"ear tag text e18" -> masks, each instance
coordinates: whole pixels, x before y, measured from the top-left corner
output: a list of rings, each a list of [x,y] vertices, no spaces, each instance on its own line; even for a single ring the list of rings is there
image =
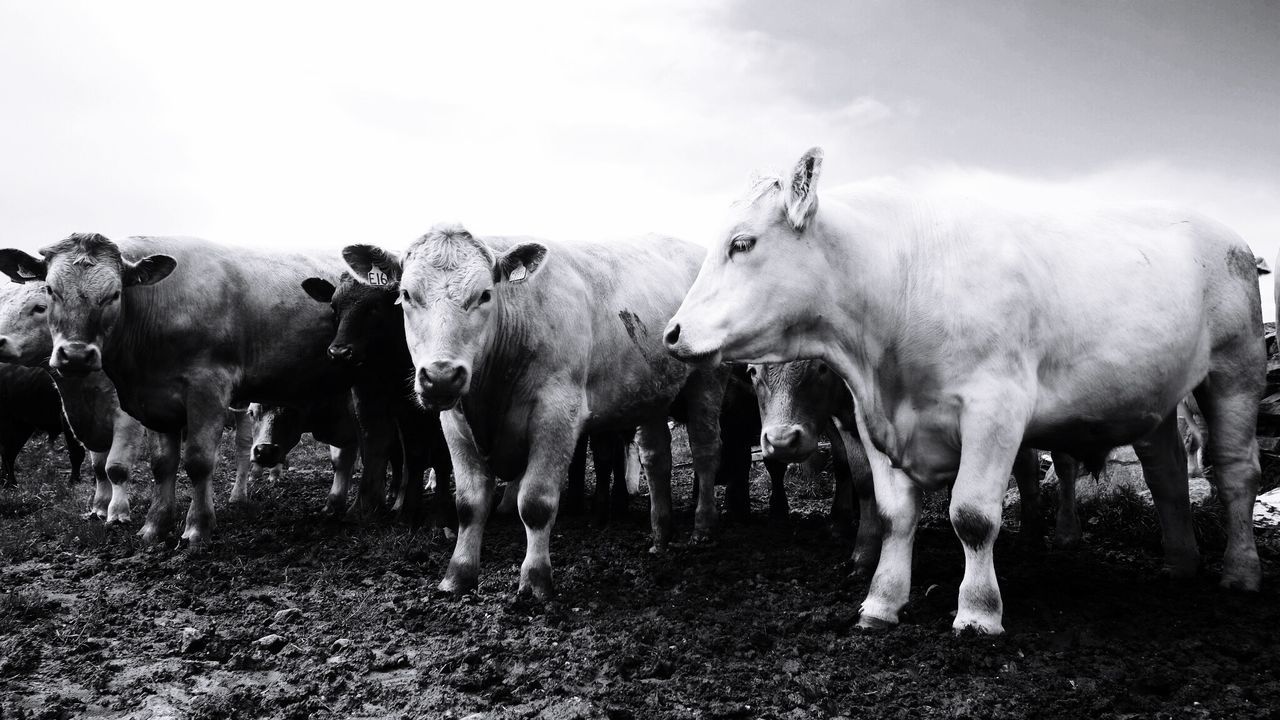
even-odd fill
[[[388,277],[384,272],[377,268],[372,268],[367,275],[369,285],[380,286],[384,286],[388,284]]]

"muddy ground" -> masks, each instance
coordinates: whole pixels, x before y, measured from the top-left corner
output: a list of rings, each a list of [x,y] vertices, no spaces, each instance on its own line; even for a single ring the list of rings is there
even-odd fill
[[[311,444],[296,450],[285,482],[255,487],[257,511],[234,512],[224,507],[230,484],[225,457],[219,468],[219,528],[210,550],[195,556],[178,547],[140,549],[132,527],[110,527],[78,517],[91,496],[88,486],[65,489],[66,457],[56,456],[57,481],[41,480],[39,451],[24,454],[25,485],[0,492],[0,717],[145,717],[742,718],[1280,717],[1280,536],[1263,537],[1264,591],[1254,596],[1221,592],[1213,586],[1222,542],[1211,511],[1199,513],[1207,559],[1204,578],[1188,585],[1169,582],[1158,574],[1158,534],[1152,513],[1130,494],[1083,510],[1087,548],[1073,553],[1024,550],[1011,516],[997,546],[997,567],[1005,602],[1005,637],[953,637],[950,630],[963,556],[936,498],[918,536],[912,598],[899,629],[869,634],[854,627],[867,582],[849,577],[849,543],[830,539],[821,493],[797,486],[789,525],[754,523],[723,527],[712,545],[679,547],[661,558],[647,554],[647,497],[633,497],[631,518],[599,532],[580,516],[559,519],[552,548],[559,598],[544,605],[513,599],[525,536],[515,518],[497,518],[487,531],[481,592],[456,599],[433,590],[449,558],[449,541],[383,521],[363,526],[322,520],[316,515],[328,485],[327,457]],[[690,530],[688,468],[680,471],[681,531]],[[752,488],[757,517],[767,512],[767,486],[758,477]],[[145,513],[147,487],[137,487],[134,517]]]

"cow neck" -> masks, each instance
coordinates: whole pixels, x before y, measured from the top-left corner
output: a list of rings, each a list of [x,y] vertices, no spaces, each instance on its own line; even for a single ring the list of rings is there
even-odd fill
[[[165,352],[164,339],[157,326],[163,314],[156,312],[156,306],[165,304],[165,300],[156,296],[160,291],[159,286],[125,288],[121,298],[121,312],[109,341],[103,344],[103,367],[117,391],[130,387],[134,381],[139,381],[148,374],[145,368],[149,359]]]
[[[411,392],[413,384],[413,363],[407,344],[404,328],[403,312],[398,304],[395,308],[396,316],[387,332],[374,332],[370,339],[365,366],[361,375],[361,382],[390,386]]]
[[[895,244],[898,239],[885,237],[883,231],[847,206],[837,203],[826,203],[813,231],[825,234],[823,245],[834,249],[830,264],[834,271],[821,275],[827,286],[821,296],[834,298],[834,312],[822,319],[821,337],[832,339],[823,346],[822,359],[845,380],[867,424],[874,444],[893,458],[899,441],[890,420],[890,409],[899,401],[900,382],[897,351],[904,339],[902,332],[906,324],[904,306],[910,277],[903,262],[905,256]]]
[[[113,437],[115,414],[119,408],[115,390],[104,373],[98,370],[83,376],[71,376],[59,373],[50,373],[61,398],[66,418],[75,436],[91,451],[105,452],[110,449]]]
[[[514,403],[528,395],[519,391],[523,380],[536,358],[530,344],[529,326],[519,308],[511,306],[509,294],[502,288],[495,293],[493,319],[484,345],[472,369],[472,378],[469,392],[462,402],[464,412],[478,447],[486,455],[490,455],[499,439],[505,440],[504,433]]]

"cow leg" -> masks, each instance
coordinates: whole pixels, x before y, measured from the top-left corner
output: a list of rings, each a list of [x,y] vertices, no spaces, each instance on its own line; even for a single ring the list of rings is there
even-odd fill
[[[435,477],[435,486],[433,502],[435,509],[435,525],[450,531],[457,531],[458,521],[453,486],[453,472],[450,452],[441,429],[439,414],[431,413],[426,416],[425,425],[429,450],[429,461]]]
[[[332,504],[337,507],[344,507],[350,486],[354,466],[359,453],[357,444],[346,446],[330,446],[331,465],[333,472],[333,478],[326,505]]]
[[[588,438],[593,461],[595,480],[592,504],[592,521],[595,526],[601,528],[608,524],[609,516],[609,494],[612,481],[614,461],[613,446],[617,441],[615,433],[604,431],[583,434]],[[573,462],[578,461],[576,448]]]
[[[1061,549],[1072,549],[1081,545],[1082,535],[1076,507],[1076,496],[1075,487],[1079,471],[1079,466],[1075,459],[1065,453],[1053,452],[1052,461],[1059,484],[1059,500],[1056,521],[1054,545]]]
[[[1259,452],[1256,437],[1257,406],[1261,392],[1261,374],[1247,370],[1233,377],[1226,369],[1212,371],[1207,381],[1196,391],[1195,396],[1208,426],[1208,448],[1219,497],[1224,506],[1227,541],[1220,584],[1225,588],[1258,591],[1262,572],[1255,542],[1252,514],[1261,473]],[[1261,344],[1254,338],[1248,338],[1252,347],[1240,353],[1241,358],[1249,358],[1248,352],[1260,352]]]
[[[788,466],[787,462],[771,459],[765,459],[763,463],[770,480],[771,491],[770,496],[770,521],[777,523],[786,523],[789,518],[789,505],[786,494],[785,476]],[[750,512],[742,513],[741,517],[748,517]],[[743,490],[746,495],[746,487],[744,483]]]
[[[875,570],[880,557],[883,527],[880,513],[876,500],[875,486],[867,455],[859,438],[843,427],[837,427],[831,435],[833,454],[842,449],[843,459],[837,453],[833,459],[837,479],[835,505],[842,505],[847,502],[851,507],[852,497],[845,501],[841,500],[842,496],[851,496],[856,493],[858,499],[859,519],[852,559],[855,575],[871,575]],[[849,479],[843,480],[839,471],[842,464]],[[833,521],[837,516],[833,505]]]
[[[481,543],[485,524],[490,511],[494,484],[494,478],[477,447],[461,411],[455,409],[441,414],[441,425],[450,451],[455,480],[458,523],[458,536],[448,569],[439,586],[442,591],[455,593],[468,592],[478,587]]]
[[[720,415],[724,393],[724,374],[718,370],[697,369],[691,375],[687,388],[688,415],[687,428],[697,486],[697,504],[695,514],[694,531],[690,541],[697,542],[709,540],[717,521],[718,511],[715,502],[715,483],[721,458]]]
[[[750,519],[750,480],[752,460],[752,437],[744,437],[743,423],[734,418],[722,414],[720,419],[721,441],[721,454],[720,475],[725,486],[725,519],[744,522]],[[771,496],[771,514],[778,519],[779,502],[785,507],[785,488],[780,499],[777,491],[780,485],[775,482]],[[785,511],[781,519],[787,518]]]
[[[403,463],[401,483],[394,509],[398,520],[405,522],[416,528],[422,522],[423,486],[429,463],[429,448],[425,442],[426,428],[419,418],[404,412],[397,423],[397,432],[403,452]]]
[[[64,424],[63,435],[70,460],[70,470],[69,485],[79,484],[82,466],[86,455],[86,449],[75,436],[69,425]]]
[[[590,438],[588,433],[582,433],[578,439],[567,472],[567,478],[564,491],[562,495],[563,511],[565,515],[581,515],[585,509],[585,473],[586,457]],[[600,463],[598,455],[595,464],[598,468]]]
[[[176,500],[175,495],[175,486],[178,466],[180,459],[181,433],[152,433],[151,467],[154,478],[152,500],[139,535],[144,544],[153,544],[170,531],[173,527]]]
[[[834,537],[847,537],[851,532],[854,513],[855,493],[853,472],[855,467],[864,475],[863,480],[872,499],[869,510],[876,527],[875,541],[876,557],[879,549],[878,515],[874,506],[874,491],[867,462],[859,440],[852,433],[844,431],[833,422],[828,425],[826,432],[831,441],[832,469],[834,480],[833,500],[828,517]],[[850,453],[854,453],[858,462],[856,466],[850,464]],[[865,569],[868,573],[874,569],[874,558]],[[864,520],[868,515],[864,512]]]
[[[627,476],[629,465],[629,449],[633,441],[634,431],[630,430],[617,434],[617,441],[613,448],[612,463],[612,484],[610,496],[610,515],[615,520],[620,520],[626,516],[630,500]]]
[[[106,456],[105,472],[110,484],[110,503],[107,509],[106,522],[127,524],[132,521],[129,493],[129,486],[133,469],[145,443],[145,432],[140,423],[118,410],[114,421],[112,446]]]
[[[525,526],[527,543],[525,559],[522,563],[518,593],[523,596],[532,596],[540,600],[550,597],[553,593],[552,570],[550,558],[550,539],[558,508],[560,492],[575,450],[574,445],[563,440],[580,434],[575,413],[558,404],[533,418],[530,440],[530,454],[526,470],[521,480],[518,501],[519,514]],[[552,397],[563,397],[569,393],[553,393]]]
[[[517,510],[517,502],[519,491],[519,480],[505,482],[503,495],[499,501],[495,511],[498,515],[507,516],[514,515]]]
[[[353,393],[356,414],[359,426],[363,469],[361,480],[356,491],[356,497],[347,511],[349,517],[364,520],[381,513],[385,507],[385,482],[389,456],[397,434],[393,418],[393,409],[385,396],[379,392],[369,392],[358,386]],[[325,513],[337,514],[341,512],[341,506],[333,506],[326,502]]]
[[[1195,577],[1199,569],[1200,559],[1194,533],[1189,496],[1185,450],[1177,425],[1176,414],[1171,412],[1153,432],[1132,445],[1142,465],[1144,478],[1151,491],[1154,504],[1160,519],[1166,571],[1174,578],[1186,579]]]
[[[392,497],[397,498],[392,508],[393,512],[399,512],[404,499],[403,494],[404,486],[403,482],[405,465],[405,454],[403,442],[398,433],[393,433],[388,451],[388,462],[389,480],[387,486],[387,490]]]
[[[253,444],[254,430],[253,420],[247,412],[236,412],[235,435],[235,447],[236,475],[229,502],[236,505],[250,503],[250,491],[251,449]]]
[[[874,496],[884,529],[879,558],[866,598],[861,605],[859,628],[878,629],[897,624],[900,610],[906,603],[909,596],[914,535],[920,510],[919,490],[913,481],[903,472],[894,468],[889,458],[870,443],[859,412],[859,439],[867,456],[874,485]]]
[[[958,608],[953,628],[956,632],[969,628],[988,634],[1002,634],[1002,603],[994,566],[993,548],[1001,524],[1003,501],[1012,467],[1019,452],[1029,411],[1025,412],[1014,402],[1001,396],[969,400],[960,418],[960,431],[962,447],[959,470],[952,491],[949,517],[965,552],[965,573],[960,585]]]
[[[217,458],[217,451],[224,426],[225,411],[229,401],[229,393],[222,389],[230,385],[214,378],[210,383],[211,389],[199,388],[187,398],[187,436],[183,456],[183,465],[191,486],[191,498],[182,538],[188,541],[192,549],[197,549],[207,544],[216,525],[212,480]]]
[[[86,519],[95,517],[103,521],[107,520],[109,507],[112,497],[112,486],[107,475],[106,468],[108,453],[90,452],[91,465],[95,478],[95,491],[91,502],[89,511],[82,517]]]
[[[637,436],[640,460],[648,481],[651,507],[650,514],[653,542],[649,552],[658,553],[665,551],[672,534],[671,479],[671,440],[670,429],[665,419],[657,419],[639,426]]]
[[[1031,549],[1037,549],[1043,547],[1044,530],[1041,518],[1040,495],[1039,460],[1037,451],[1031,448],[1022,448],[1016,456],[1012,468],[1014,478],[1019,491],[1021,527],[1018,540],[1022,546]]]

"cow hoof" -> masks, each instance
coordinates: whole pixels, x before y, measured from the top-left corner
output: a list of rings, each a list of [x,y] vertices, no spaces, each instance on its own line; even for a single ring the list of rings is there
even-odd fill
[[[321,511],[322,515],[332,518],[341,518],[346,510],[346,506],[345,499],[331,495],[327,499]]]
[[[551,575],[551,569],[548,565],[522,569],[520,583],[517,593],[518,597],[527,598],[531,597],[539,601],[545,601],[554,596],[554,590]]]
[[[708,545],[713,542],[713,538],[711,532],[706,530],[696,530],[690,535],[689,545]]]
[[[98,519],[105,522],[107,518],[106,510],[92,509],[80,516],[82,520]]]
[[[441,591],[457,595],[474,592],[478,587],[478,571],[471,569],[461,569],[452,564],[437,588]]]
[[[106,521],[107,525],[126,525],[131,524],[132,520],[128,512],[115,514],[114,516],[109,515]]]
[[[872,616],[864,612],[860,615],[857,627],[862,630],[877,632],[883,632],[891,629],[897,625],[897,621]]]
[[[181,539],[188,543],[188,549],[193,552],[198,552],[208,547],[210,538],[210,533],[203,528],[189,527],[182,534]]]
[[[649,554],[657,556],[665,554],[669,545],[666,542],[660,543],[655,542],[649,549]]]
[[[952,625],[953,633],[957,635],[967,632],[973,632],[984,635],[999,635],[1005,633],[999,618],[981,618],[974,616],[966,617],[958,614]]]
[[[143,527],[139,530],[138,535],[142,544],[147,546],[156,545],[162,537],[162,534],[156,526],[149,522],[143,524]]]
[[[1251,563],[1244,563],[1244,567],[1236,568],[1224,567],[1220,583],[1221,587],[1228,590],[1251,592],[1256,592],[1260,591],[1261,574],[1259,561],[1255,558]]]

